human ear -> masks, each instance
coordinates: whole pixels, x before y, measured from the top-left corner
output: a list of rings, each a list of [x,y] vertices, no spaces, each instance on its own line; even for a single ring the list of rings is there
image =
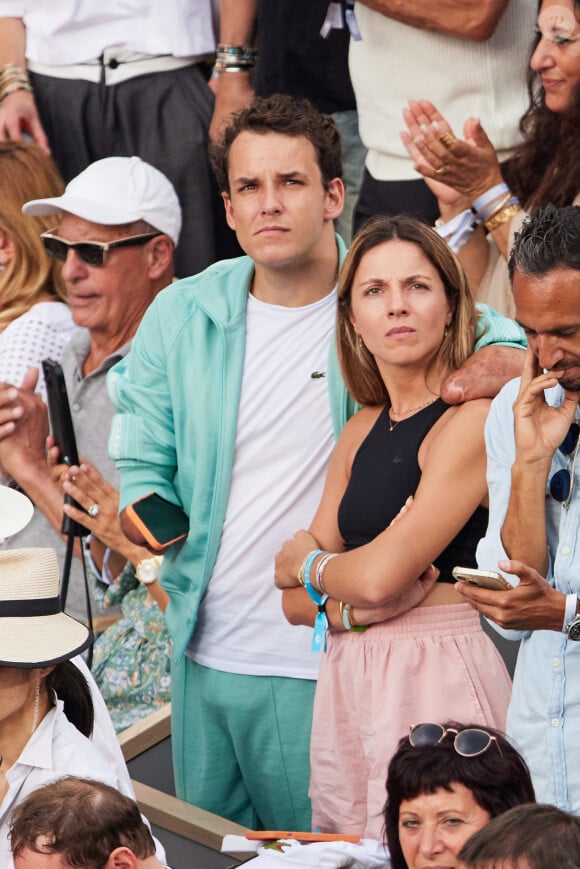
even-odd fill
[[[221,194],[225,209],[226,219],[228,225],[232,230],[236,231],[236,224],[233,207],[230,196],[227,192],[223,191]]]
[[[326,220],[334,220],[338,218],[342,212],[344,207],[345,191],[343,180],[339,178],[334,178],[328,184],[325,192],[326,196],[325,213]]]
[[[150,279],[156,279],[162,276],[173,262],[174,244],[168,235],[161,235],[152,239],[147,251],[149,273]]]
[[[104,869],[138,869],[138,860],[130,849],[124,846],[120,846],[112,851],[105,865]]]

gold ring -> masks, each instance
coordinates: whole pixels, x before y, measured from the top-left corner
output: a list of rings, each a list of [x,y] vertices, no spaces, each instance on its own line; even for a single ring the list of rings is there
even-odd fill
[[[442,165],[435,169],[434,168],[434,172],[438,175],[442,175],[445,174],[448,168],[448,164],[444,163]]]
[[[455,143],[456,139],[453,134],[448,131],[439,136],[439,139],[446,148],[449,148]]]

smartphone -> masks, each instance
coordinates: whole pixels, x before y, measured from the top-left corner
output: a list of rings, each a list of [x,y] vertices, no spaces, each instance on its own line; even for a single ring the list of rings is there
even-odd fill
[[[127,506],[126,511],[128,517],[143,536],[151,548],[157,551],[161,551],[171,544],[186,537],[189,530],[189,520],[183,509],[155,493],[151,493]]]
[[[495,590],[510,590],[512,587],[498,572],[481,570],[465,567],[455,566],[452,571],[452,575],[457,581],[477,586],[483,588]]]
[[[52,435],[59,449],[61,461],[70,466],[79,464],[77,447],[63,371],[59,363],[51,359],[46,359],[41,362],[46,386],[48,410]],[[83,526],[64,514],[61,527],[61,533],[78,537],[86,536],[91,532]],[[65,494],[65,502],[80,510],[84,509],[70,495]]]

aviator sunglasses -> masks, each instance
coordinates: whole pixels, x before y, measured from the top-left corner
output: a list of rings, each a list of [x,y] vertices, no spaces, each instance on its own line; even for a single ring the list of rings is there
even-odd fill
[[[45,250],[50,258],[64,262],[70,249],[74,250],[77,255],[85,264],[98,267],[103,266],[105,254],[109,250],[117,248],[143,245],[149,240],[162,234],[157,231],[131,236],[108,242],[90,241],[70,242],[48,231],[40,235]]]
[[[408,740],[413,747],[429,746],[441,743],[448,734],[454,734],[453,746],[456,753],[464,757],[475,757],[484,753],[494,742],[501,756],[501,749],[495,736],[482,729],[476,728],[467,728],[460,730],[453,728],[444,728],[441,724],[423,723],[411,726]]]
[[[549,490],[552,497],[562,503],[563,508],[568,509],[570,504],[574,488],[574,476],[576,460],[580,442],[580,426],[577,422],[573,422],[564,440],[558,449],[566,458],[566,468],[562,468],[553,474],[549,482]]]

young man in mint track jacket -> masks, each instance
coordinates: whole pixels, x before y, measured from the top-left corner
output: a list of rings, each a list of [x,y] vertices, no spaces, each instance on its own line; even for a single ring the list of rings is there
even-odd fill
[[[234,116],[214,157],[229,222],[248,256],[218,263],[194,278],[181,281],[161,293],[145,315],[129,355],[111,374],[108,387],[118,412],[111,431],[110,450],[121,472],[121,508],[153,491],[184,508],[191,524],[188,539],[167,552],[160,577],[171,598],[166,617],[174,644],[172,679],[173,748],[177,792],[182,798],[251,827],[310,829],[308,754],[311,710],[318,656],[310,651],[311,631],[287,625],[273,581],[273,556],[289,532],[308,521],[317,504],[334,439],[355,407],[340,379],[333,341],[336,278],[346,249],[332,226],[343,205],[339,139],[333,124],[303,101],[273,96]],[[520,341],[516,325],[490,315],[483,343]],[[136,541],[140,537],[124,515],[125,531]]]

